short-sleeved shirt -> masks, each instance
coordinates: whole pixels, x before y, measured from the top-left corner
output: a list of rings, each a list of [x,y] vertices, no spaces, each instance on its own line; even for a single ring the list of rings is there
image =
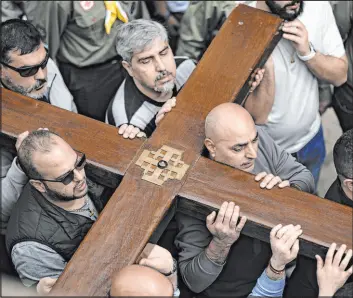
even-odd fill
[[[106,123],[119,127],[124,124],[130,124],[145,132],[147,136],[150,136],[156,128],[155,121],[155,117],[158,112],[164,103],[157,102],[144,95],[137,87],[132,77],[128,76],[119,88],[114,98],[109,105],[106,114]],[[176,96],[183,86],[191,74],[195,67],[195,65],[193,61],[185,57],[175,57],[176,67],[177,65],[176,74],[176,86],[172,96]]]
[[[284,149],[291,153],[297,152],[305,146],[317,133],[320,126],[318,81],[314,74],[310,71],[306,64],[297,57],[295,48],[290,40],[282,39],[272,53],[274,62],[275,78],[275,97],[272,109],[268,117],[268,121],[265,126],[267,131],[276,142]],[[315,49],[322,54],[337,57],[341,57],[346,53],[343,44],[330,4],[326,1],[304,1],[304,11],[298,18],[305,26],[308,32],[309,40]],[[290,63],[293,58],[295,63]]]

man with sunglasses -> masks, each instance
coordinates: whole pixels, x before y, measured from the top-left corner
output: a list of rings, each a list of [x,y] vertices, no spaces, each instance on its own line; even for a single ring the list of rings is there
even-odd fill
[[[74,150],[59,136],[47,130],[38,130],[30,133],[23,141],[18,151],[18,160],[21,167],[28,176],[29,180],[12,212],[8,225],[6,235],[6,247],[16,270],[25,286],[32,286],[41,279],[47,277],[57,279],[89,230],[97,218],[99,212],[103,209],[111,190],[107,190],[86,178],[84,167],[86,163],[85,154]]]
[[[44,45],[43,40],[44,37],[30,22],[17,19],[12,19],[5,22],[1,23],[1,54],[0,58],[1,72],[1,87],[5,88],[29,97],[46,102],[70,111],[77,112],[73,98],[65,84],[57,66],[55,65],[54,61],[49,58],[48,52]]]

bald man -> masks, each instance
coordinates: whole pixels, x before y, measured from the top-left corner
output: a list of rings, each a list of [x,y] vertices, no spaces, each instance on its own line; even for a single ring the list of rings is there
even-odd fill
[[[177,282],[177,263],[169,251],[162,247],[148,242],[139,258],[141,258],[138,263],[140,265],[133,265],[125,267],[114,276],[112,280],[112,286],[110,292],[110,296],[143,296],[164,297],[179,296],[180,294]]]
[[[232,202],[224,202],[217,215],[214,211],[207,217],[206,222],[178,212],[176,214],[176,220],[179,230],[175,242],[179,252],[179,270],[186,285],[194,292],[213,297],[222,296],[245,297],[249,295],[254,287],[258,278],[267,266],[272,254],[270,245],[240,233],[246,221],[246,217],[241,217],[239,207]],[[258,175],[255,180],[265,179],[259,185],[270,189],[276,185],[283,187],[291,185],[309,192],[314,191],[314,181],[310,172],[302,165],[295,161],[293,157],[278,146],[274,142],[262,128],[255,125],[249,113],[241,106],[231,103],[227,103],[214,108],[206,118],[206,136],[205,143],[211,158],[218,162]],[[283,269],[277,266],[278,271]]]
[[[314,191],[314,180],[312,175],[306,167],[299,163],[288,153],[277,145],[265,130],[255,124],[250,114],[242,106],[232,103],[224,103],[214,108],[206,118],[205,127],[206,138],[204,143],[209,152],[210,158],[216,161],[256,175],[254,180],[258,181],[262,180],[259,187],[270,189],[277,185],[281,188],[291,186],[310,193]]]
[[[164,297],[173,297],[173,287],[171,283],[168,278],[154,269],[147,267],[139,265],[132,265],[124,268],[116,274],[112,281],[112,285],[110,294],[112,297],[121,296],[141,296]]]

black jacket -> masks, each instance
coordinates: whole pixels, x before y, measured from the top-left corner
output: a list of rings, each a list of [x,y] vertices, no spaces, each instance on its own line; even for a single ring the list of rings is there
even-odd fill
[[[9,221],[6,236],[6,247],[9,254],[11,254],[12,248],[18,243],[26,241],[34,241],[45,245],[51,248],[63,257],[66,261],[70,260],[72,256],[94,222],[89,218],[69,212],[51,203],[38,191],[29,183],[25,187],[13,211]],[[97,193],[102,194],[102,191],[96,191],[99,186],[87,179],[89,191],[89,195],[98,212],[101,212],[104,206],[104,195],[97,196]]]

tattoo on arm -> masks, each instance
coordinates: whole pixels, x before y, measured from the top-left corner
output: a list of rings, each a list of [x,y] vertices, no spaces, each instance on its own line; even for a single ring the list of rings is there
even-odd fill
[[[222,265],[223,265],[226,260],[227,257],[231,246],[227,246],[218,244],[214,239],[212,239],[209,245],[206,249],[206,254],[209,259],[217,264]]]

